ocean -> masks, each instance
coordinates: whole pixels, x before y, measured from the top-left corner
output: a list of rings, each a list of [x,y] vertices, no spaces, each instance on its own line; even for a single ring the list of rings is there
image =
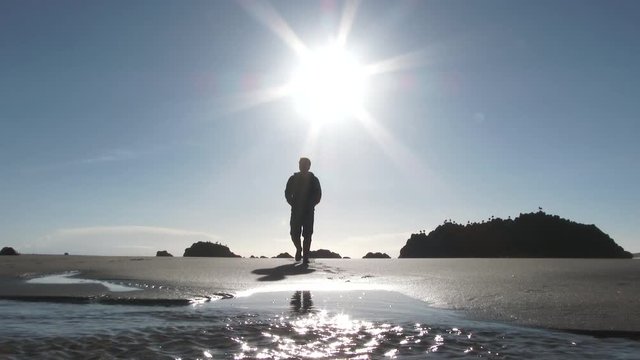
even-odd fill
[[[185,302],[139,301],[107,302],[77,298],[54,299],[0,300],[0,359],[296,359],[303,358],[326,359],[419,359],[435,357],[444,358],[494,358],[517,359],[529,358],[562,359],[639,359],[640,343],[637,338],[602,334],[583,334],[497,322],[473,320],[456,311],[439,309],[394,291],[373,290],[361,291],[301,291],[259,292],[244,296]]]

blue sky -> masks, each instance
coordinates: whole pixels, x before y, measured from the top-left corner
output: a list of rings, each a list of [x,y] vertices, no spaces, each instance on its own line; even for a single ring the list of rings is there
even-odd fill
[[[63,253],[113,255],[152,255],[163,248],[179,256],[194,241],[220,241],[240,255],[272,255],[293,250],[288,234],[288,207],[282,195],[287,178],[297,169],[297,158],[308,155],[325,194],[317,210],[313,248],[329,248],[346,256],[361,257],[368,251],[384,251],[395,257],[412,232],[432,229],[447,218],[462,223],[535,211],[539,206],[549,213],[600,227],[628,251],[640,252],[640,190],[639,100],[640,58],[640,2],[631,1],[362,1],[358,5],[345,47],[365,65],[395,58],[402,67],[369,78],[365,105],[374,128],[352,118],[325,124],[310,140],[312,123],[295,111],[290,97],[258,102],[260,92],[286,82],[299,60],[295,52],[264,19],[271,8],[309,48],[321,46],[337,35],[344,10],[355,3],[327,1],[257,3],[246,1],[4,1],[0,5],[0,244],[27,253]]]

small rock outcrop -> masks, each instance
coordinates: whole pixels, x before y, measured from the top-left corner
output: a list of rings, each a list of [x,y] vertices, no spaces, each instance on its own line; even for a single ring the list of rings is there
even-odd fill
[[[522,214],[514,219],[491,218],[480,223],[458,224],[449,220],[428,234],[423,231],[412,235],[400,252],[400,258],[489,258],[493,257],[534,258],[632,258],[631,254],[618,245],[606,234],[594,225],[581,224],[553,215],[548,215],[541,210],[535,213]]]
[[[198,242],[193,244],[189,248],[185,249],[183,257],[241,257],[233,253],[228,247],[217,242],[216,243],[208,242]]]
[[[0,255],[8,255],[6,256],[13,255],[19,255],[19,254],[16,250],[11,247],[3,247],[0,251]]]
[[[385,253],[375,252],[369,252],[362,258],[365,259],[375,258],[382,259],[388,259],[392,258],[387,254]]]
[[[342,257],[338,254],[326,249],[317,249],[319,250],[310,251],[309,257],[312,258],[336,258],[341,259]]]
[[[292,258],[294,257],[287,252],[283,252],[285,253],[281,253],[274,257],[275,258],[285,258],[287,259]]]
[[[173,255],[168,252],[169,251],[163,250],[161,251],[157,251],[156,256],[157,257],[173,257]]]

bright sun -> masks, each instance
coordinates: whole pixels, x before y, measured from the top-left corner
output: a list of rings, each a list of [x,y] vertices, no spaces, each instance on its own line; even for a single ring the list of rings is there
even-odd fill
[[[352,117],[363,107],[366,93],[366,82],[367,78],[363,67],[357,62],[355,58],[342,47],[337,45],[331,45],[308,53],[302,57],[299,66],[294,73],[290,84],[292,97],[295,103],[296,110],[304,117],[315,123],[324,123],[338,120],[342,120]]]

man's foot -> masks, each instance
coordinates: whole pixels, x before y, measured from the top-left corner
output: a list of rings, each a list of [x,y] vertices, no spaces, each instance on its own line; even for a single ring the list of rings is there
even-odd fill
[[[309,263],[309,259],[306,255],[303,259],[303,264],[307,264]]]
[[[300,261],[302,257],[301,252],[301,250],[297,250],[295,256],[295,261]]]

